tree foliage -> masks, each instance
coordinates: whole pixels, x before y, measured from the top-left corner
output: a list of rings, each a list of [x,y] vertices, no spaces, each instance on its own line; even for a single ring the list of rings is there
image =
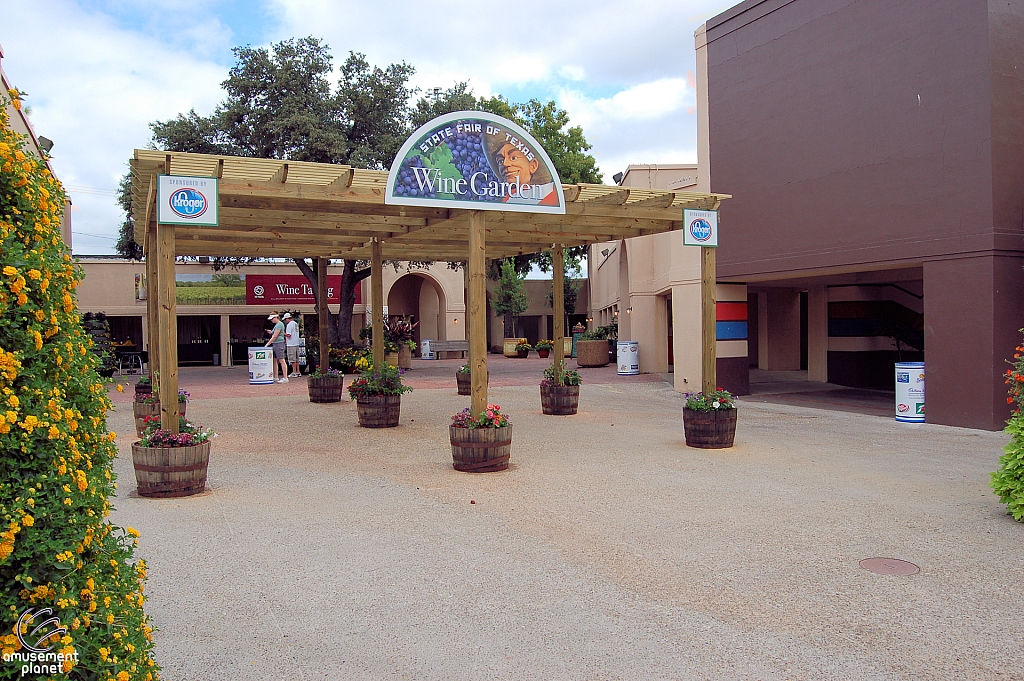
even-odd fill
[[[517,319],[529,308],[529,299],[524,286],[525,275],[517,272],[510,258],[502,262],[500,269],[500,276],[493,292],[492,307],[496,314],[505,316],[505,337],[515,337]]]
[[[114,433],[107,431],[106,414],[112,407],[96,368],[100,362],[77,314],[74,290],[83,275],[59,235],[66,193],[42,160],[31,153],[25,139],[8,126],[7,102],[0,99],[0,403],[0,584],[0,646],[4,656],[28,652],[14,633],[21,613],[49,608],[52,614],[39,616],[29,627],[30,632],[52,615],[67,632],[54,642],[30,636],[31,643],[73,657],[62,664],[68,679],[152,680],[156,676],[150,623],[143,610],[146,564],[133,558],[137,531],[115,527],[107,519],[116,484],[112,464],[117,454]],[[4,678],[15,677],[20,661],[4,664]],[[53,632],[53,625],[44,625],[41,634]]]

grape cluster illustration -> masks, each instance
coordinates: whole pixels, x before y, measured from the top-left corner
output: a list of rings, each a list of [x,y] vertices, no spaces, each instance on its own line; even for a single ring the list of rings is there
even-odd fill
[[[484,174],[476,177],[476,186],[481,190],[491,183],[500,181],[494,173],[488,162],[482,141],[482,133],[462,130],[442,143],[451,153],[450,162],[446,154],[439,153],[445,147],[437,147],[425,156],[418,153],[403,159],[393,190],[395,195],[413,197],[436,198],[437,184],[432,189],[426,185],[421,189],[414,168],[439,169],[446,177],[452,177],[451,173],[444,173],[444,165],[450,170],[453,165],[460,179],[465,179],[468,183],[477,172]],[[462,198],[477,201],[499,201],[502,197],[479,195],[469,190]]]
[[[454,143],[449,139],[449,147],[452,151],[453,163],[465,179],[470,179],[476,172],[483,172],[486,176],[477,180],[477,187],[487,186],[490,182],[499,181],[492,171],[487,159],[482,143],[482,133],[461,131],[456,133]],[[471,193],[472,200],[495,201],[500,197],[488,196],[478,196]]]
[[[406,196],[432,198],[436,198],[436,192],[430,190],[425,186],[421,192],[415,174],[414,167],[424,167],[423,158],[419,155],[414,155],[403,160],[399,174],[394,187],[394,194],[402,196]]]

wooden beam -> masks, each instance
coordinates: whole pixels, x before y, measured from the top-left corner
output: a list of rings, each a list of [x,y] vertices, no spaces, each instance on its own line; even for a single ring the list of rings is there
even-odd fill
[[[175,229],[173,225],[158,224],[156,228],[157,238],[156,266],[158,270],[159,294],[157,309],[157,317],[159,329],[159,364],[160,368],[159,395],[161,410],[161,427],[174,433],[179,432],[178,409],[178,375],[175,270]]]
[[[328,296],[328,269],[329,259],[325,257],[316,258],[318,293],[319,302],[317,311],[318,317],[320,357],[320,366],[324,371],[329,365],[329,322],[330,318]]]
[[[160,299],[159,277],[157,263],[157,236],[156,223],[147,225],[146,232],[146,260],[145,264],[147,297],[147,319],[149,343],[148,353],[151,385],[156,385],[156,379],[159,375],[159,368],[160,328],[158,318],[158,303]]]
[[[334,188],[347,188],[351,186],[354,173],[354,171],[351,167],[342,172],[342,174],[336,179],[331,182],[328,186]]]
[[[275,183],[285,183],[287,180],[289,167],[289,163],[284,163],[274,174],[269,181]]]
[[[381,368],[384,364],[385,349],[383,307],[382,257],[381,242],[377,239],[373,239],[371,246],[371,292],[372,314],[372,328],[373,334],[372,338],[373,360],[375,369]]]
[[[553,333],[554,349],[554,362],[559,372],[557,378],[561,379],[560,371],[564,360],[564,343],[563,339],[565,331],[564,316],[564,255],[562,245],[558,244],[552,249],[553,280],[552,278],[553,294],[553,316],[554,328]]]
[[[716,311],[716,248],[701,247],[702,329],[702,390],[706,396],[717,389],[716,362],[717,364]]]
[[[630,194],[630,189],[620,189],[620,190],[607,193],[585,200],[586,203],[593,203],[617,205],[621,205],[626,202]]]
[[[470,335],[468,344],[471,355],[471,413],[476,417],[486,410],[487,402],[486,315],[486,234],[484,211],[474,211],[470,213],[469,248],[468,264],[469,274],[469,327]]]

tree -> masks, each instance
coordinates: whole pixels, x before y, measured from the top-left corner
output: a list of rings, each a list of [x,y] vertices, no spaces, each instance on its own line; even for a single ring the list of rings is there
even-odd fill
[[[492,307],[497,314],[504,315],[504,331],[506,339],[516,337],[516,325],[518,317],[524,313],[529,307],[529,300],[524,288],[525,275],[517,272],[511,259],[506,259],[501,263],[499,279],[493,293]]]
[[[118,240],[115,245],[115,251],[124,258],[131,260],[142,260],[144,256],[142,247],[134,239],[134,221],[131,206],[131,173],[129,172],[121,179],[118,189],[118,203],[125,213],[125,218],[119,230]]]
[[[27,138],[14,132],[8,124],[7,100],[0,99],[0,279],[4,284],[0,300],[0,399],[5,418],[0,425],[0,500],[5,525],[0,540],[0,628],[9,633],[3,637],[3,655],[26,651],[15,633],[20,615],[34,610],[36,620],[26,626],[32,645],[59,626],[67,630],[61,640],[46,643],[47,653],[67,655],[60,674],[45,674],[78,679],[143,678],[156,672],[150,622],[143,610],[145,563],[134,559],[136,530],[117,527],[107,519],[115,489],[114,460],[118,453],[114,433],[108,431],[106,415],[113,407],[96,369],[100,362],[78,316],[74,295],[82,273],[59,234],[66,193],[42,160],[31,151]],[[16,677],[15,665],[4,664],[4,678]],[[59,625],[45,622],[51,615]]]
[[[563,306],[564,310],[563,329],[568,329],[568,317],[575,313],[578,295],[582,285],[581,278],[582,273],[581,256],[568,253],[569,248],[564,250]],[[552,251],[547,251],[541,254],[541,261],[538,265],[542,271],[548,272],[552,266]],[[547,295],[548,306],[553,307],[553,288]]]

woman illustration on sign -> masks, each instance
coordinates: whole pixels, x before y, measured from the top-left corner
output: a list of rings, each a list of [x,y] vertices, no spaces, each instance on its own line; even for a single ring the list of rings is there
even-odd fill
[[[488,155],[497,174],[506,182],[518,187],[514,196],[506,195],[503,202],[530,205],[558,205],[558,197],[551,174],[541,161],[541,157],[529,144],[508,132],[501,131],[496,134],[483,136]]]

